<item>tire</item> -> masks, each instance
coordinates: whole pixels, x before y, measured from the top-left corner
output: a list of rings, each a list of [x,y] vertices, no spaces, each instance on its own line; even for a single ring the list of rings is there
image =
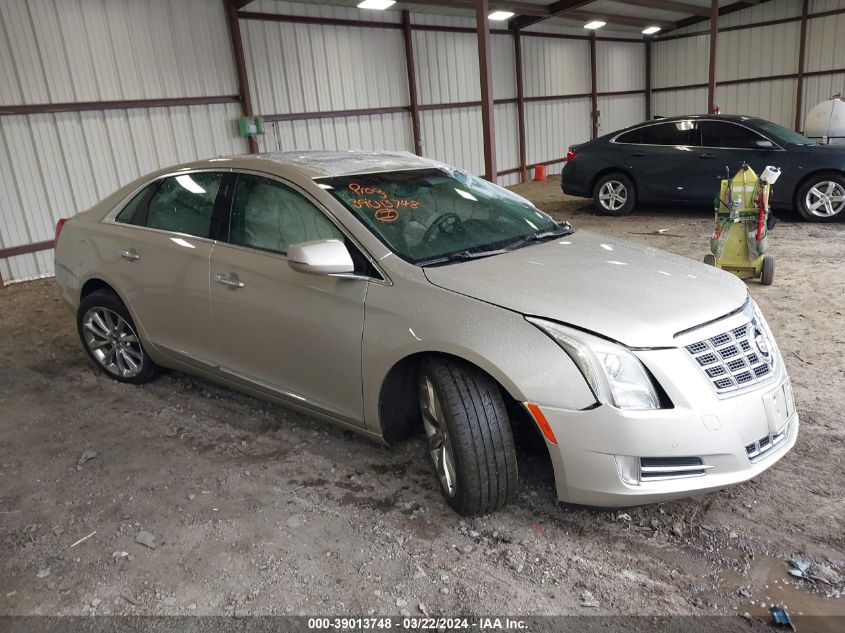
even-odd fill
[[[515,497],[518,483],[517,463],[513,436],[504,401],[496,383],[479,369],[467,363],[429,356],[421,363],[419,375],[420,406],[428,444],[428,453],[445,500],[458,513],[466,516],[487,514],[502,508]]]
[[[603,215],[614,216],[628,215],[634,208],[636,204],[636,190],[633,182],[626,174],[616,172],[602,176],[596,183],[593,189],[593,201],[598,212]]]
[[[144,351],[129,311],[117,295],[112,290],[100,289],[83,298],[77,311],[77,328],[80,339],[88,355],[98,368],[111,378],[120,382],[135,384],[141,384],[151,381],[160,373],[160,369]]]
[[[703,263],[715,267],[716,263],[715,256],[712,254],[706,254],[703,259]]]
[[[811,177],[799,188],[796,200],[796,206],[801,216],[806,220],[812,222],[829,222],[845,219],[845,174],[838,172],[822,172]]]
[[[772,284],[775,270],[775,261],[772,256],[766,255],[763,260],[761,275],[761,284],[767,286]]]

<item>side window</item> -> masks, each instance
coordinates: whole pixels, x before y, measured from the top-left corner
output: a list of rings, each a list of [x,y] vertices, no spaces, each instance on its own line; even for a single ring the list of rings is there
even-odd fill
[[[321,210],[296,191],[278,182],[265,178],[243,174],[238,177],[235,190],[230,221],[229,243],[285,255],[290,246],[298,243],[323,239],[345,239],[344,235],[326,216]]]
[[[622,134],[615,139],[615,142],[619,143],[628,144],[639,144],[640,142],[641,133],[642,127]]]
[[[755,132],[742,126],[727,122],[709,121],[704,121],[700,123],[702,131],[702,144],[706,147],[731,148],[738,149],[757,149],[756,141],[766,140]]]
[[[157,182],[144,188],[131,199],[118,214],[115,218],[115,222],[130,224],[142,224],[144,219],[143,214],[143,208],[149,196],[151,188],[157,185]]]
[[[151,199],[148,206],[146,227],[187,234],[204,238],[210,237],[212,216],[215,202],[223,175],[219,173],[202,172],[185,174],[168,178],[162,182],[158,190]]]
[[[698,125],[696,121],[686,120],[682,120],[652,125],[641,128],[641,143],[651,145],[684,146],[698,146],[700,143]]]

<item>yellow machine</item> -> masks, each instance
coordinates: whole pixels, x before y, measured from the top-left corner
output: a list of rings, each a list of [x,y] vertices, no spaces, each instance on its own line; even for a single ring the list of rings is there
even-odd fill
[[[768,247],[767,235],[770,225],[769,198],[771,187],[780,174],[780,169],[768,166],[760,177],[746,164],[732,178],[722,180],[719,197],[715,202],[715,225],[711,240],[711,253],[704,257],[704,262],[735,274],[743,279],[760,278],[762,285],[771,285],[774,274],[774,257],[765,254]]]

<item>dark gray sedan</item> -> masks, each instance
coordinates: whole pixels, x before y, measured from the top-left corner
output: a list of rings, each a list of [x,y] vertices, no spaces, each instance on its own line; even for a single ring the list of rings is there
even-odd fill
[[[678,203],[711,204],[719,189],[718,179],[734,174],[745,162],[759,174],[768,165],[780,167],[783,173],[773,188],[771,202],[772,209],[797,209],[806,220],[817,222],[831,221],[845,217],[845,146],[822,145],[782,126],[759,118],[721,115],[696,115],[659,119],[639,124],[580,145],[570,147],[562,174],[562,188],[565,194],[593,198],[599,213],[618,216],[629,213],[637,203]]]

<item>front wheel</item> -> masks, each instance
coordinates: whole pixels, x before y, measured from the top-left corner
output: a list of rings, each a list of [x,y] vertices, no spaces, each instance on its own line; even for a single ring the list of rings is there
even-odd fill
[[[816,222],[831,222],[845,217],[845,174],[834,172],[825,172],[810,178],[799,190],[797,196],[797,203],[798,211],[805,220]]]
[[[597,211],[603,215],[616,216],[627,215],[632,211],[636,203],[636,191],[633,183],[629,177],[622,173],[611,173],[600,178],[594,187],[593,198]]]
[[[462,515],[487,514],[501,508],[515,497],[518,479],[516,456],[513,438],[505,404],[495,382],[476,367],[460,361],[430,357],[421,362],[419,378],[419,396],[423,423],[427,440],[429,457],[439,481],[441,493],[452,508]]]

